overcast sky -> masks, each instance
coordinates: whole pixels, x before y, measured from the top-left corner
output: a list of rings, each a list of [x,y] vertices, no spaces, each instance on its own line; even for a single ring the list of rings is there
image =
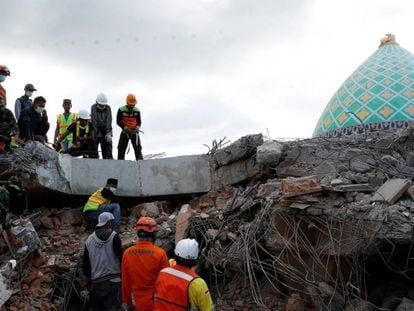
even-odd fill
[[[414,2],[410,0],[348,0],[344,1],[326,0],[142,0],[0,0],[2,17],[0,55],[0,62],[8,66],[13,74],[2,85],[7,89],[8,105],[13,111],[15,99],[23,94],[23,86],[32,82],[39,91],[34,94],[46,97],[51,126],[49,137],[53,137],[56,116],[62,109],[62,98],[72,98],[74,111],[91,107],[100,91],[106,93],[113,111],[115,135],[114,152],[115,158],[119,132],[115,123],[116,111],[123,104],[128,93],[136,93],[143,121],[141,137],[144,155],[166,151],[167,156],[205,153],[213,140],[225,137],[233,141],[246,134],[263,133],[271,138],[290,137],[310,137],[324,107],[342,82],[367,58],[377,49],[381,37],[390,32],[395,34],[398,44],[414,53],[413,25]],[[127,158],[133,158],[131,150]]]

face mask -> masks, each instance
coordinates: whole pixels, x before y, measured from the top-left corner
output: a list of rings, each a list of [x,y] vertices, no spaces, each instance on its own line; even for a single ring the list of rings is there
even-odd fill
[[[5,75],[0,75],[0,82],[1,82],[5,81],[6,77]]]
[[[36,107],[35,110],[37,113],[42,114],[42,113],[44,110],[44,108],[42,107]]]
[[[0,110],[1,112],[5,111],[5,105],[4,104],[0,104]]]
[[[117,188],[113,187],[109,187],[109,190],[114,194],[116,194],[117,190]]]
[[[31,97],[33,94],[33,92],[31,91],[25,91],[25,95],[28,97]]]

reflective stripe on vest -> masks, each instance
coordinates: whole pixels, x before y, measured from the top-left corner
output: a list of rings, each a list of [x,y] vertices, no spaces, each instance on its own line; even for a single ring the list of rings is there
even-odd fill
[[[78,139],[80,136],[80,123],[78,120],[76,123],[76,141],[72,143],[75,147],[79,147],[81,145]],[[88,135],[89,131],[89,123],[88,123],[85,128],[85,131],[83,137],[86,137]]]
[[[70,124],[71,125],[77,118],[77,114],[75,113],[70,113],[67,119],[65,119],[64,114],[59,114],[57,119],[58,123],[59,131],[59,135],[63,135],[66,131]],[[73,135],[71,134],[67,136],[63,141],[72,141],[73,137]]]
[[[98,209],[102,204],[108,204],[112,201],[108,200],[102,196],[102,190],[105,188],[103,187],[99,189],[89,197],[88,201],[85,205],[83,209],[83,212],[90,211],[94,211]]]
[[[140,110],[136,107],[133,107],[130,111],[130,108],[126,105],[120,108],[121,114],[122,112],[122,116],[121,123],[123,124],[124,128],[125,126],[131,129],[135,129],[138,124],[137,123],[137,115],[139,111]]]
[[[187,268],[180,266],[175,266],[174,268],[168,267],[160,271],[157,281],[156,288],[154,310],[157,311],[164,310],[168,311],[185,310],[189,310],[190,308],[188,298],[188,289],[190,284],[193,279],[198,277],[198,275]]]

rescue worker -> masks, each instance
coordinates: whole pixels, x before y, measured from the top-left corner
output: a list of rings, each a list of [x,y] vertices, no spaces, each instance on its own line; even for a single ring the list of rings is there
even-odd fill
[[[77,113],[71,113],[72,103],[70,99],[63,99],[63,105],[64,113],[59,114],[57,117],[57,125],[55,131],[54,142],[56,143],[60,137],[64,135],[70,125],[77,120]],[[60,141],[61,148],[63,152],[67,152],[72,145],[73,135],[72,133],[67,135],[64,139]]]
[[[175,310],[191,310],[208,311],[214,310],[213,302],[207,285],[203,279],[199,277],[195,271],[198,259],[199,251],[198,243],[193,239],[183,239],[177,243],[175,250],[176,265],[163,269],[159,274],[156,284],[154,311]]]
[[[136,224],[137,235],[139,240],[135,245],[128,248],[124,253],[122,261],[122,294],[123,310],[153,311],[153,296],[155,289],[155,283],[159,272],[164,268],[169,266],[168,259],[165,251],[154,244],[157,225],[154,219],[149,217],[141,217]]]
[[[91,108],[91,115],[93,127],[96,139],[96,149],[98,149],[98,145],[101,144],[102,158],[105,159],[113,159],[112,150],[112,115],[111,108],[108,104],[107,96],[103,93],[97,94],[96,102]]]
[[[85,276],[91,281],[87,282],[91,285],[90,300],[90,311],[118,311],[121,306],[121,266],[123,251],[121,240],[118,233],[113,230],[113,224],[114,216],[110,213],[104,212],[99,215],[97,224],[94,232],[88,238],[85,245],[83,260],[83,269]]]
[[[32,97],[34,91],[37,91],[33,85],[33,84],[28,83],[30,84],[26,84],[24,88],[25,94],[16,100],[15,105],[15,116],[18,121],[20,116],[20,115],[22,111],[26,109],[31,107],[33,103],[30,97]]]
[[[72,144],[70,148],[65,152],[74,157],[82,156],[85,158],[99,158],[96,150],[94,133],[92,129],[92,125],[90,121],[90,116],[88,110],[80,110],[78,116],[79,120],[74,122],[68,126],[65,132],[61,135],[59,137],[54,145],[55,150],[59,152],[61,143],[64,142],[67,137],[72,136]]]
[[[134,149],[135,155],[136,160],[143,160],[142,149],[139,134],[139,129],[141,125],[141,119],[140,110],[136,107],[137,103],[137,100],[134,94],[128,94],[126,98],[126,104],[118,109],[117,116],[117,123],[119,127],[121,127],[122,131],[120,135],[118,146],[118,160],[122,160],[125,159],[125,152],[127,148],[129,140],[131,140],[131,143]]]
[[[105,186],[100,188],[92,194],[85,205],[83,209],[83,213],[86,220],[89,226],[95,226],[99,215],[104,212],[109,212],[113,214],[114,218],[114,229],[117,230],[119,229],[121,222],[121,218],[120,205],[117,203],[111,203],[115,198],[116,191],[118,186],[118,180],[113,178],[109,178]]]
[[[4,152],[9,150],[11,142],[15,142],[18,131],[17,123],[12,112],[5,106],[5,102],[3,101],[3,97],[0,97],[0,153]]]
[[[20,137],[26,141],[32,141],[34,140],[42,142],[42,143],[47,142],[47,133],[50,126],[45,108],[46,100],[44,97],[40,96],[35,98],[31,107],[26,109],[21,112],[18,122]]]
[[[10,71],[7,66],[3,65],[0,65],[0,95],[3,99],[5,104],[7,105],[6,89],[3,87],[1,83],[5,81],[8,76],[10,76]]]

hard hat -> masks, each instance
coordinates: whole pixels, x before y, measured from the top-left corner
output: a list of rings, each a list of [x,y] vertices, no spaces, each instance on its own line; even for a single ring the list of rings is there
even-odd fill
[[[133,94],[128,94],[126,98],[126,101],[128,105],[133,105],[137,104],[137,100],[135,95]]]
[[[99,104],[103,105],[107,104],[108,100],[106,95],[103,93],[101,93],[97,95],[96,102]]]
[[[90,120],[90,113],[86,110],[80,110],[78,114],[79,119],[88,120]]]
[[[142,230],[147,232],[150,233],[154,232],[157,228],[157,224],[155,220],[153,218],[149,217],[142,217],[137,221],[136,226],[136,230],[138,231]]]
[[[10,71],[7,66],[3,65],[0,65],[0,72],[4,73],[6,76],[10,76]]]
[[[175,255],[184,259],[192,260],[196,260],[198,258],[199,250],[199,246],[196,240],[194,239],[181,239],[177,244],[175,248]]]

